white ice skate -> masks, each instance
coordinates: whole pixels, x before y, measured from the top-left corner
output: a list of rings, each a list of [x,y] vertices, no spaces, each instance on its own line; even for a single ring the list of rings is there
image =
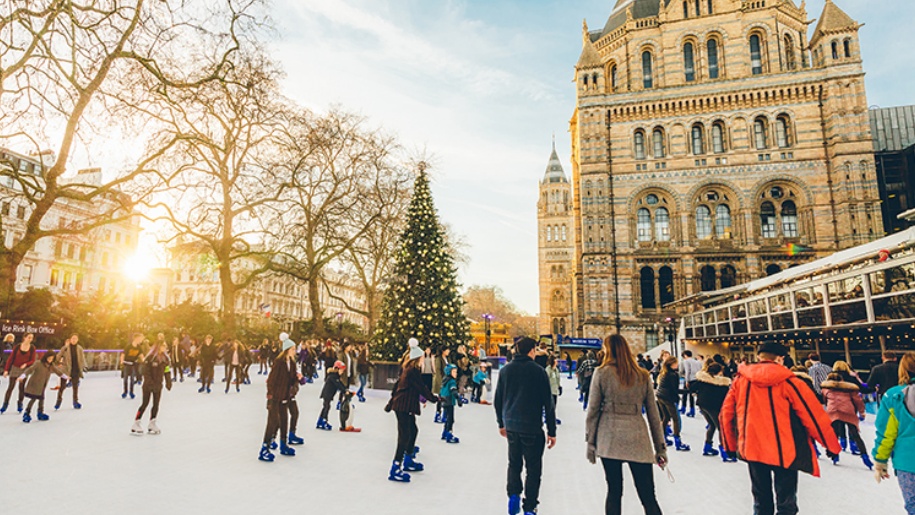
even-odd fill
[[[156,435],[160,434],[161,432],[156,423],[156,419],[151,419],[149,425],[148,430],[149,434]]]
[[[140,420],[135,420],[135,421],[131,429],[131,434],[135,436],[142,436],[144,433]]]

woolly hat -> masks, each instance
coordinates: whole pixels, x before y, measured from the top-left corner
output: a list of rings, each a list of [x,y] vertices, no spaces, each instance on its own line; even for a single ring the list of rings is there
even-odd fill
[[[418,347],[419,345],[419,341],[415,338],[410,338],[408,341],[408,346],[411,348]]]
[[[445,366],[444,371],[444,375],[446,376],[450,376],[452,370],[453,370],[457,369],[456,365],[452,364],[449,364]]]
[[[788,355],[788,349],[782,345],[774,341],[766,341],[757,347],[757,353],[767,353],[783,357]]]
[[[411,345],[409,348],[409,360],[413,360],[424,356],[424,352],[420,347]]]
[[[295,346],[295,344],[289,337],[288,333],[282,332],[284,333],[280,333],[280,339],[282,343],[282,350],[284,352],[290,348]]]
[[[338,360],[334,363],[333,368],[340,369],[342,369],[341,370],[346,368],[346,366],[343,362]]]
[[[284,341],[288,339],[289,339],[289,337],[288,333],[284,332],[279,333],[279,337],[280,341]]]

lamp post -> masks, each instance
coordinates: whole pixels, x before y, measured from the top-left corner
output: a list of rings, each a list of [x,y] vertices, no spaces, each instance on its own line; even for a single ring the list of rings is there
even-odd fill
[[[484,343],[486,352],[489,353],[489,351],[491,340],[491,323],[494,318],[492,314],[487,313],[482,315],[482,317],[484,320],[484,338],[485,336]]]

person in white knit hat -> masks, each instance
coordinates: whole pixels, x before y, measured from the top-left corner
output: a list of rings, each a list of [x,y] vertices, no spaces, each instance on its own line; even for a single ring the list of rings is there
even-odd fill
[[[408,342],[408,350],[403,360],[401,375],[392,393],[392,397],[385,408],[386,412],[394,411],[397,418],[398,428],[398,438],[396,451],[389,475],[389,481],[410,482],[410,476],[407,472],[424,470],[424,466],[415,460],[418,449],[415,444],[418,434],[418,429],[415,418],[421,411],[419,399],[420,395],[433,402],[438,402],[438,397],[423,383],[421,373],[424,354],[417,339],[411,338]]]

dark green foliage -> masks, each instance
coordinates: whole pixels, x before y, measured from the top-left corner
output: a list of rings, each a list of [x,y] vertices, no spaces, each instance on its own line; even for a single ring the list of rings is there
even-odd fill
[[[399,240],[393,276],[382,302],[382,312],[374,338],[373,352],[376,359],[388,361],[398,361],[406,350],[408,338],[418,338],[421,347],[453,347],[470,339],[468,322],[463,313],[463,300],[460,294],[456,268],[434,205],[426,173],[422,170],[417,177],[404,231]]]

